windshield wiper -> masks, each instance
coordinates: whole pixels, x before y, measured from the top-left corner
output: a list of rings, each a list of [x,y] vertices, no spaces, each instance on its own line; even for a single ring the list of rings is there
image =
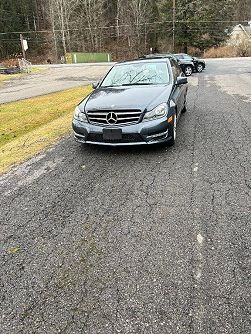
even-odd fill
[[[126,86],[141,85],[154,85],[154,83],[143,83],[137,82],[135,83],[130,83],[120,85],[122,86]]]
[[[116,87],[120,87],[120,85],[107,85],[105,86],[100,86],[100,88],[109,88]]]
[[[108,88],[117,87],[128,86],[143,85],[165,85],[168,83],[144,83],[136,82],[134,83],[127,83],[118,85],[114,85],[100,86],[100,88]]]

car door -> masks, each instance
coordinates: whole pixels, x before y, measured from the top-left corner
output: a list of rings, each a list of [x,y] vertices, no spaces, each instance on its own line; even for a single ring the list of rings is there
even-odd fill
[[[184,85],[176,85],[176,81],[178,76],[180,76],[182,72],[178,64],[174,59],[170,59],[170,61],[173,77],[174,82],[173,89],[172,99],[176,105],[177,113],[177,117],[179,117],[181,113],[182,108],[183,110],[184,103],[182,103],[184,94]]]
[[[179,85],[180,89],[180,93],[179,97],[180,101],[177,103],[179,104],[181,109],[180,108],[180,113],[183,109],[185,104],[187,92],[187,84],[181,84],[183,85]],[[184,76],[184,74],[179,65],[177,64],[176,64],[178,76]]]
[[[191,56],[187,54],[185,54],[184,57],[184,59],[193,63],[195,68],[196,68],[198,62]]]

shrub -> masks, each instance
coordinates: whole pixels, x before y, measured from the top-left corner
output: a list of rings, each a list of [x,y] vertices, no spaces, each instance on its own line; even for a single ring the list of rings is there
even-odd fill
[[[247,56],[251,56],[251,46],[244,44],[240,44],[237,46],[229,46],[213,47],[209,49],[204,52],[204,57],[207,58],[226,58],[230,57]]]

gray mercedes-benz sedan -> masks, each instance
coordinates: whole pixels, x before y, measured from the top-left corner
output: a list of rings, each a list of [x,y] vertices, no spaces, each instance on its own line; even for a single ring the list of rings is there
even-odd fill
[[[82,143],[117,146],[122,145],[136,145],[162,143],[174,144],[176,140],[176,126],[181,113],[186,111],[187,79],[184,75],[176,60],[172,57],[156,57],[144,59],[139,59],[115,64],[101,81],[93,85],[94,91],[88,96],[76,107],[73,118],[72,124],[76,141]]]

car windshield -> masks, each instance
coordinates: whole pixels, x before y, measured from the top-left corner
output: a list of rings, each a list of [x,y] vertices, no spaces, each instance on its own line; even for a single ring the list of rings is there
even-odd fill
[[[128,86],[133,85],[144,85],[169,84],[169,74],[167,64],[163,62],[138,62],[140,63],[121,64],[114,66],[105,78],[100,87]]]
[[[192,57],[188,55],[185,55],[183,56],[185,60],[192,60]]]

